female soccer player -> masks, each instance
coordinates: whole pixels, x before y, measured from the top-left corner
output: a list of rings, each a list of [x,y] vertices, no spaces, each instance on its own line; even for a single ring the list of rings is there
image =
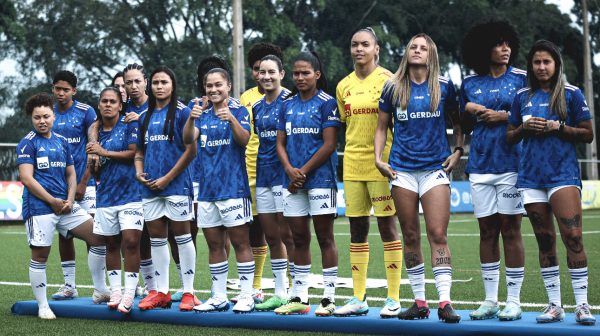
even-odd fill
[[[354,71],[343,79],[337,86],[336,97],[339,111],[344,111],[340,118],[346,125],[346,141],[344,153],[344,186],[346,202],[346,215],[349,219],[351,235],[350,258],[354,289],[354,296],[334,312],[334,316],[364,315],[368,313],[368,305],[366,299],[366,285],[369,254],[368,234],[369,230],[369,216],[373,207],[384,248],[384,262],[388,286],[388,296],[380,313],[381,318],[395,317],[400,313],[399,292],[402,264],[402,245],[397,231],[394,217],[395,209],[390,193],[389,182],[375,167],[373,158],[375,129],[377,124],[378,104],[384,83],[390,78],[391,73],[378,65],[379,53],[379,46],[377,38],[372,28],[368,27],[357,31],[351,38],[350,52],[354,62]],[[389,133],[382,160],[388,160],[392,137]]]
[[[542,323],[562,321],[565,315],[561,305],[559,268],[556,247],[556,233],[552,216],[556,217],[561,237],[567,252],[567,261],[576,303],[575,315],[578,323],[586,325],[595,325],[595,318],[592,314],[587,299],[588,278],[587,259],[583,244],[582,235],[581,180],[576,154],[575,143],[580,142],[591,143],[594,137],[588,105],[580,90],[576,87],[565,82],[563,71],[563,62],[558,47],[549,41],[542,40],[535,43],[528,54],[527,61],[528,87],[518,91],[512,106],[507,133],[507,141],[514,144],[523,139],[521,158],[519,165],[517,186],[522,193],[526,211],[533,227],[539,249],[539,260],[545,287],[548,294],[549,303],[543,314],[537,317],[537,322]]]
[[[118,71],[114,76],[111,82],[111,86],[116,88],[119,90],[123,105],[127,102],[128,96],[127,98],[127,93],[125,88],[124,75],[122,71]]]
[[[179,309],[183,311],[191,311],[199,302],[193,294],[196,254],[190,232],[192,187],[191,174],[187,168],[195,156],[196,150],[195,145],[184,145],[182,137],[183,127],[191,110],[177,100],[177,86],[174,73],[167,67],[157,67],[150,76],[150,88],[147,112],[140,117],[140,130],[138,134],[138,145],[135,159],[136,179],[143,184],[142,197],[144,216],[150,237],[152,257],[154,263],[157,294],[148,296],[139,303],[139,308],[144,310],[149,309],[170,307],[171,303],[169,288],[169,267],[170,261],[167,240],[169,228],[173,231],[178,248],[182,271],[183,293]]]
[[[274,55],[266,55],[260,62],[258,81],[265,95],[252,107],[255,133],[259,136],[256,176],[256,207],[260,223],[270,249],[271,266],[275,281],[275,294],[264,302],[256,305],[256,310],[271,311],[287,303],[288,296],[286,290],[286,275],[288,259],[288,255],[293,256],[293,243],[290,229],[283,217],[282,185],[284,172],[276,151],[277,126],[283,102],[283,97],[290,92],[282,87],[281,82],[285,74],[281,60]]]
[[[26,115],[31,118],[34,129],[20,141],[17,147],[17,162],[20,178],[24,186],[23,199],[23,216],[26,226],[28,243],[31,249],[31,259],[29,269],[29,276],[32,289],[38,305],[38,316],[43,319],[55,319],[56,317],[48,305],[46,290],[46,265],[55,229],[64,237],[77,237],[85,241],[89,246],[88,263],[94,285],[94,303],[98,297],[104,297],[104,255],[100,255],[94,250],[100,246],[104,246],[103,238],[92,233],[93,222],[91,216],[74,201],[77,182],[71,150],[66,138],[52,131],[56,119],[51,96],[44,94],[38,94],[29,98],[25,105]]]
[[[285,172],[283,196],[284,207],[283,213],[292,231],[295,248],[294,257],[295,266],[294,295],[287,304],[275,309],[276,314],[306,314],[311,310],[308,301],[308,278],[311,266],[310,244],[311,237],[309,220],[312,216],[315,231],[321,252],[323,269],[324,295],[315,313],[320,316],[331,316],[335,308],[334,298],[338,267],[337,250],[333,233],[333,221],[337,211],[336,202],[337,189],[336,180],[336,140],[337,130],[341,124],[335,99],[326,93],[327,83],[321,62],[316,53],[310,52],[301,52],[294,60],[292,73],[295,86],[293,92],[289,94],[280,113],[276,143],[277,153]]]
[[[471,319],[479,320],[498,317],[501,321],[521,319],[520,291],[524,275],[524,251],[520,228],[522,214],[524,210],[520,193],[516,188],[519,152],[519,145],[511,145],[506,142],[505,136],[510,108],[517,91],[526,85],[526,72],[511,66],[519,52],[519,39],[513,27],[505,21],[490,21],[473,26],[463,40],[463,57],[466,65],[475,71],[477,75],[467,76],[462,83],[459,97],[461,117],[465,129],[473,129],[469,158],[466,171],[469,176],[475,217],[478,218],[480,233],[480,258],[482,275],[486,297],[482,305],[470,314]],[[498,304],[498,288],[500,273],[500,263],[499,238],[502,233],[506,268],[507,298],[505,308],[500,312]]]
[[[392,186],[391,194],[394,200],[404,240],[404,255],[409,279],[415,298],[413,306],[397,315],[401,319],[420,319],[429,317],[429,310],[425,297],[425,280],[423,258],[420,247],[419,200],[423,208],[427,234],[431,250],[431,257],[436,286],[439,296],[438,317],[445,322],[458,323],[461,317],[455,312],[450,303],[450,291],[452,278],[451,257],[447,242],[447,229],[449,221],[450,195],[448,174],[459,161],[462,151],[463,138],[458,118],[454,85],[449,79],[439,76],[439,63],[436,45],[427,34],[416,34],[408,43],[398,70],[384,87],[379,106],[378,121],[375,138],[375,163],[380,172],[391,180]],[[445,119],[446,115],[453,119],[457,148],[450,154],[446,137]],[[393,117],[394,121],[393,143],[390,154],[389,164],[382,160],[383,151],[387,137],[387,130]]]
[[[198,99],[184,127],[184,143],[192,144],[199,140],[200,148],[200,188],[198,196],[198,225],[203,231],[209,250],[209,265],[212,278],[212,296],[204,303],[193,308],[198,312],[226,311],[229,307],[226,291],[228,268],[225,233],[229,236],[236,254],[237,266],[241,290],[239,298],[233,308],[234,313],[251,313],[254,309],[254,301],[252,297],[252,283],[254,267],[249,239],[249,223],[252,218],[250,203],[250,194],[244,160],[244,152],[250,136],[249,130],[250,126],[248,112],[243,106],[237,105],[230,108],[229,97],[231,81],[227,70],[216,68],[207,72],[204,80],[206,93],[213,106],[203,111]]]
[[[95,218],[94,233],[105,237],[107,246],[106,265],[111,292],[110,300],[107,304],[109,309],[117,309],[123,313],[129,313],[132,308],[138,282],[138,275],[140,260],[140,241],[144,220],[143,216],[139,184],[135,180],[135,171],[133,160],[136,150],[138,125],[136,121],[125,123],[124,118],[120,113],[122,106],[121,95],[118,89],[114,87],[108,87],[101,91],[98,109],[99,131],[99,143],[91,143],[87,145],[87,153],[97,154],[101,159],[101,166],[100,171],[96,172],[100,182],[97,187],[97,212]],[[121,268],[121,247],[125,264],[125,287],[122,291]]]

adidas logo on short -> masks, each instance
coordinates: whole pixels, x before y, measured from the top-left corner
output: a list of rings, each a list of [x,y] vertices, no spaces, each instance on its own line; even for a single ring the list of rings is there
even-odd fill
[[[392,211],[392,207],[389,205],[387,205],[384,209],[384,211]]]
[[[238,214],[235,219],[235,220],[239,220],[243,219],[242,215],[240,214]]]
[[[516,209],[519,209],[523,207],[521,202],[519,202],[516,207]]]
[[[445,178],[444,174],[440,172],[436,178],[437,179],[441,179]]]
[[[135,224],[135,225],[140,226],[142,226],[142,224],[141,220],[138,220]]]
[[[193,275],[194,273],[195,272],[191,269],[189,269],[189,270],[184,273],[184,274],[189,275]]]
[[[183,216],[187,215],[187,210],[184,210],[181,214],[181,216]]]
[[[326,209],[329,208],[327,204],[328,203],[323,203],[320,208],[322,209]]]

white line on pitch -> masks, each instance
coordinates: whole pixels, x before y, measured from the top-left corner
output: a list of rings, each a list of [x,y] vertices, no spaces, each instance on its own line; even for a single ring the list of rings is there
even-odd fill
[[[458,305],[481,305],[484,301],[454,301],[453,299],[452,303]],[[30,286],[30,283],[20,282],[12,282],[0,281],[0,285],[13,286]],[[523,303],[522,301],[521,306],[524,307],[530,307],[543,308],[548,305],[545,303]],[[369,297],[367,301],[384,302],[387,298],[377,297]],[[352,298],[352,296],[336,295],[336,298],[342,299],[346,300]],[[400,299],[401,302],[412,303],[415,301],[412,299]],[[93,289],[93,286],[87,285],[78,285],[79,288],[84,288]],[[211,290],[195,290],[195,292],[202,293],[211,293]],[[62,286],[58,284],[47,284],[47,287],[53,287],[58,288]],[[309,297],[312,298],[321,299],[323,296],[310,294]],[[235,295],[239,293],[238,291],[232,291],[230,290],[226,292],[231,295]],[[563,307],[571,309],[577,307],[574,305],[563,305]],[[600,309],[600,306],[589,306],[593,309]],[[269,293],[265,293],[266,297],[267,296],[273,295]],[[504,305],[506,302],[499,302],[499,304]],[[176,291],[179,289],[170,289],[170,291]]]

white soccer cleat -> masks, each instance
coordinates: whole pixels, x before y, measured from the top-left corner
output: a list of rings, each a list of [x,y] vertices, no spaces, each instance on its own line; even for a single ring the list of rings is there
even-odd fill
[[[95,289],[94,290],[92,298],[94,304],[100,304],[102,303],[109,302],[111,298],[111,293],[108,291],[103,291]]]
[[[255,302],[253,297],[249,295],[239,295],[238,300],[232,309],[234,313],[249,313],[253,311],[255,307]]]
[[[50,297],[54,300],[68,300],[73,299],[78,297],[78,292],[76,288],[66,285],[61,286],[58,291]]]
[[[56,316],[48,305],[44,307],[39,307],[38,312],[38,317],[45,320],[52,320],[56,319]]]
[[[133,305],[134,299],[134,294],[132,293],[125,293],[122,298],[118,306],[118,311],[124,314],[129,314],[131,311]]]
[[[401,307],[399,301],[394,300],[394,299],[388,297],[380,311],[380,317],[383,318],[397,318],[399,313],[401,312]]]
[[[119,305],[122,299],[122,291],[120,290],[113,290],[115,291],[111,291],[109,300],[107,303],[108,308],[112,310],[112,309],[116,309]]]
[[[194,307],[193,310],[199,313],[218,312],[227,311],[229,308],[229,303],[226,298],[222,298],[215,296],[213,296],[203,303]]]

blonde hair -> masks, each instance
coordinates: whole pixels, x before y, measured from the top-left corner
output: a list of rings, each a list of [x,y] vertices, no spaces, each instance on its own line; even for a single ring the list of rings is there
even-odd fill
[[[531,89],[527,98],[530,100],[536,90],[540,89],[540,82],[535,75],[533,69],[533,58],[536,52],[545,51],[549,53],[555,62],[555,72],[550,80],[551,84],[550,111],[558,115],[561,120],[566,120],[567,116],[566,96],[565,89],[566,82],[563,70],[563,61],[558,47],[552,42],[545,40],[538,40],[532,47],[527,56],[527,71],[528,85]]]
[[[438,54],[436,45],[432,39],[427,34],[421,33],[412,37],[406,47],[404,55],[397,70],[386,84],[386,90],[393,90],[392,101],[398,104],[403,109],[406,111],[411,92],[411,82],[409,76],[408,52],[415,39],[420,38],[424,38],[428,47],[427,68],[427,73],[428,89],[430,96],[430,111],[434,113],[437,108],[441,97],[439,78],[440,71]]]

